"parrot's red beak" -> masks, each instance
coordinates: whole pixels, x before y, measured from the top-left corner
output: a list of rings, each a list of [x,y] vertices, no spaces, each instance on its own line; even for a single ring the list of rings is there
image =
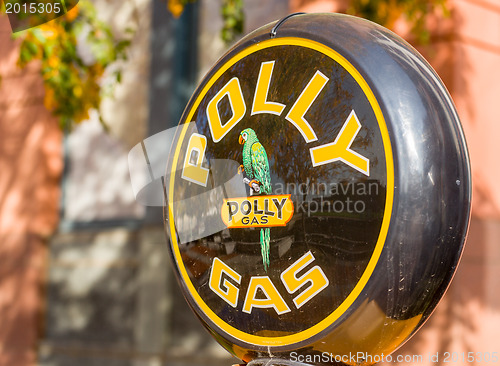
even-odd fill
[[[244,144],[245,141],[241,135],[239,137],[239,144]]]

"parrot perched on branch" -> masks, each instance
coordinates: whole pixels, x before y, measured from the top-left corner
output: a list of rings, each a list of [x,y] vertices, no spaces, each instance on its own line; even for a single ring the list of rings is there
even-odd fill
[[[267,195],[272,193],[269,163],[265,149],[259,141],[254,129],[248,128],[240,132],[239,139],[239,143],[243,145],[243,164],[238,168],[238,173],[244,172],[247,178],[243,180],[250,186],[251,194]],[[260,232],[260,240],[262,257],[265,270],[269,267],[270,237],[270,228],[262,228]]]

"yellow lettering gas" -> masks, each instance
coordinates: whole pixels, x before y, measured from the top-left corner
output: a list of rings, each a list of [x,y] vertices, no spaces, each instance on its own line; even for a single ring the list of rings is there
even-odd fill
[[[312,263],[315,259],[310,250],[281,274],[281,279],[285,287],[291,295],[308,284],[310,285],[302,292],[293,299],[295,305],[298,309],[310,300],[329,285],[329,281],[321,268],[317,265],[313,267],[301,276],[297,278],[297,274],[303,270],[307,266]]]
[[[239,285],[241,281],[241,276],[235,271],[215,256],[212,266],[210,276],[209,285],[210,289],[216,293],[216,294],[233,307],[237,306],[239,291],[238,287],[230,281],[229,282],[228,277]]]
[[[251,277],[248,289],[243,306],[243,312],[250,313],[253,308],[273,308],[280,315],[291,311],[271,281],[268,276],[255,276]],[[265,297],[266,298],[258,298],[257,293],[259,289],[261,290]]]

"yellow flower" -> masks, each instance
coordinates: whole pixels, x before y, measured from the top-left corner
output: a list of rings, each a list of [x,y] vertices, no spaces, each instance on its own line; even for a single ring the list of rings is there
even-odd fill
[[[58,35],[58,31],[54,21],[51,21],[51,22],[40,25],[40,29],[45,39],[50,40],[56,39]]]
[[[74,96],[78,98],[82,96],[83,91],[81,86],[80,85],[76,85],[73,89],[73,92]]]
[[[53,110],[56,106],[57,104],[55,98],[54,91],[52,88],[45,86],[45,90],[44,105],[48,110]]]
[[[74,6],[73,8],[66,13],[66,20],[69,22],[71,22],[75,20],[79,13],[79,11],[78,6]]]
[[[53,54],[48,58],[47,62],[50,67],[54,69],[55,69],[59,66],[60,62],[59,58],[54,54]]]
[[[184,9],[184,5],[182,4],[181,0],[168,0],[168,9],[172,14],[175,18],[179,18],[182,13]]]

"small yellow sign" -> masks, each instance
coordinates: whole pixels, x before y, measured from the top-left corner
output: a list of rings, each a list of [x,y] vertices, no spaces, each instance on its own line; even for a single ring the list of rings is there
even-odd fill
[[[268,227],[286,226],[293,216],[294,206],[289,194],[287,195],[267,195],[224,199],[221,211],[221,216],[223,221],[228,228]]]

